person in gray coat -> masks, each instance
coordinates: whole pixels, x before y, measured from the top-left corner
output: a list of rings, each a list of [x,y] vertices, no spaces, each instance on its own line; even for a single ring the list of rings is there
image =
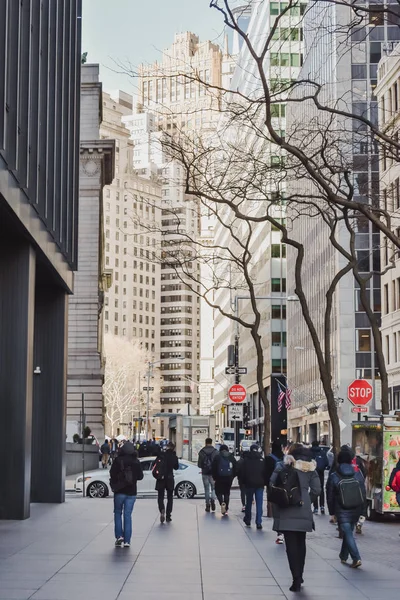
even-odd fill
[[[297,470],[302,494],[302,504],[298,506],[291,506],[284,508],[273,504],[273,515],[274,519],[273,530],[284,534],[287,555],[293,581],[290,591],[300,591],[303,580],[303,575],[306,553],[306,533],[314,530],[314,523],[312,509],[312,504],[321,492],[321,486],[320,479],[316,470],[316,464],[313,459],[311,451],[300,444],[296,443],[289,447],[288,453],[284,458],[283,463],[278,463],[270,481],[273,485],[276,481],[279,473],[286,465],[290,465]]]

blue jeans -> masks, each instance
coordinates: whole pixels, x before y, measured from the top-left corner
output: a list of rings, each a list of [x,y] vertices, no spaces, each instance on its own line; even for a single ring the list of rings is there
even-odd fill
[[[115,538],[117,539],[123,537],[125,543],[130,543],[132,534],[132,513],[136,499],[136,496],[131,496],[124,494],[118,493],[114,495],[114,516]],[[122,526],[122,512],[124,517]]]
[[[253,498],[255,495],[256,509],[256,525],[262,525],[263,507],[263,488],[246,488],[246,501],[245,520],[251,523],[252,513],[252,506]]]
[[[208,474],[202,474],[202,479],[204,487],[205,493],[205,499],[206,505],[209,505],[211,500],[215,502],[216,495],[215,494],[215,483],[213,478],[212,475]]]
[[[340,530],[343,535],[343,540],[340,555],[341,560],[348,560],[349,553],[354,562],[361,559],[360,555],[354,536],[354,530],[356,523],[356,521],[353,522],[339,523]]]

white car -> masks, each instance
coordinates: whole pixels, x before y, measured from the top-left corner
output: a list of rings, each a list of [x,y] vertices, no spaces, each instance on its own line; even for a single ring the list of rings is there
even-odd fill
[[[175,495],[180,498],[185,498],[190,499],[198,495],[204,495],[204,488],[200,469],[195,464],[183,459],[179,459],[179,470],[174,471],[175,485]],[[87,496],[94,498],[103,498],[113,494],[109,482],[110,477],[108,469],[99,469],[85,473],[86,490]],[[156,481],[152,473],[152,468],[156,457],[145,457],[139,459],[141,463],[144,475],[143,480],[137,482],[137,490],[138,496],[156,495],[155,485]],[[83,478],[80,474],[76,479],[74,488],[76,492],[82,492],[82,486]]]

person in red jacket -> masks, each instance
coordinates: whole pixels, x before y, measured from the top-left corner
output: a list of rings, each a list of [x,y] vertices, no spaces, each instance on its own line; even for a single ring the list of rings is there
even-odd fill
[[[389,486],[396,494],[396,500],[400,507],[400,457],[396,465],[393,469],[390,476],[389,481]]]

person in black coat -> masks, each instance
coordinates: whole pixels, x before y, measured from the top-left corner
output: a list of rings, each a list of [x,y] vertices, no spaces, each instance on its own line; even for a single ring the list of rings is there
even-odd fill
[[[243,519],[246,526],[250,527],[251,523],[253,498],[255,498],[256,506],[256,525],[257,529],[262,529],[263,503],[263,493],[266,482],[266,466],[265,461],[261,454],[258,445],[254,444],[250,447],[250,451],[245,453],[243,460],[239,468],[240,479],[245,488],[246,500],[246,504],[245,515]]]
[[[361,471],[357,471],[352,464],[353,458],[353,453],[347,450],[341,450],[338,455],[336,468],[329,476],[326,488],[327,501],[330,514],[336,517],[343,540],[341,551],[339,557],[344,564],[350,555],[353,561],[351,566],[354,568],[361,566],[361,557],[353,533],[356,525],[360,517],[365,511],[366,495],[365,482]],[[363,499],[359,506],[349,509],[343,507],[340,501],[340,491],[339,484],[344,479],[356,479],[359,483]]]
[[[121,448],[119,454],[113,463],[110,472],[110,483],[111,487],[114,492],[114,509],[115,545],[118,547],[129,547],[132,534],[132,514],[137,494],[137,481],[143,479],[143,471],[134,446],[131,442],[127,442]],[[122,512],[123,514],[123,525],[122,522]]]
[[[221,507],[221,514],[226,517],[229,509],[230,493],[234,477],[236,476],[237,470],[237,464],[234,455],[231,453],[226,445],[221,445],[219,452],[215,457],[212,464],[212,475],[215,482],[215,489],[218,500]]]
[[[161,453],[157,459],[157,463],[161,464],[161,467],[163,475],[162,479],[157,480],[155,489],[158,491],[158,505],[160,513],[160,522],[164,524],[164,521],[171,522],[172,518],[173,500],[173,495],[175,486],[174,479],[174,470],[179,470],[179,464],[175,449],[175,445],[171,442],[169,442],[166,447],[165,451]],[[167,502],[166,511],[164,501],[166,492],[167,496]]]
[[[317,440],[312,442],[311,452],[316,463],[316,470],[320,479],[321,487],[321,493],[319,497],[319,502],[321,514],[325,514],[325,491],[324,487],[325,481],[325,470],[329,467],[329,463],[327,455],[325,451],[321,449],[319,441]],[[314,503],[314,514],[318,514],[318,497]]]

